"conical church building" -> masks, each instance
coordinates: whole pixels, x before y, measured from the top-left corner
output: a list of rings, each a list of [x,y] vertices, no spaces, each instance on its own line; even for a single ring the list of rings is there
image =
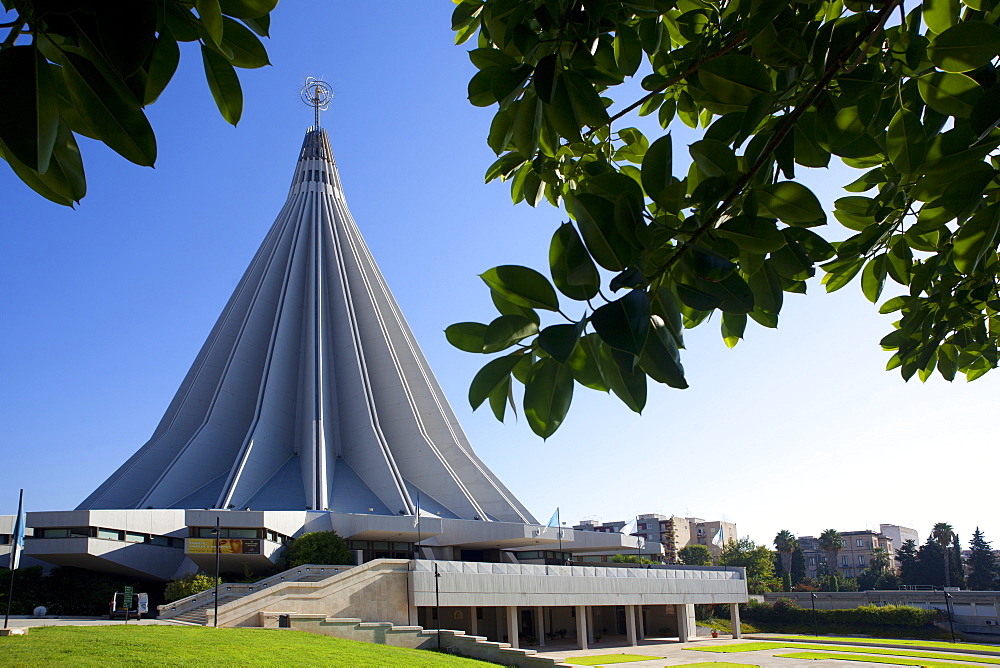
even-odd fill
[[[218,522],[224,537],[240,538],[243,552],[223,555],[223,570],[266,568],[279,558],[281,547],[302,532],[333,529],[346,538],[360,561],[386,556],[518,562],[518,551],[531,551],[532,562],[565,562],[573,553],[619,551],[637,546],[633,537],[539,526],[531,514],[475,454],[349,212],[327,133],[317,124],[306,132],[286,202],[229,300],[149,441],[73,511],[29,513],[28,524],[36,529],[25,554],[50,563],[166,579],[214,563],[213,530]]]

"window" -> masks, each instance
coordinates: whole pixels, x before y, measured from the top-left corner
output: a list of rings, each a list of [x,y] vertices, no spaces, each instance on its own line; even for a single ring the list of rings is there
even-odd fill
[[[135,543],[142,543],[146,542],[146,535],[132,532],[125,532],[125,541]]]
[[[856,546],[858,547],[862,547],[863,545],[863,539],[859,538],[857,539],[856,540]]]
[[[64,529],[48,528],[42,530],[42,537],[47,538],[65,538],[69,537],[69,529]]]
[[[98,528],[97,533],[98,538],[113,540],[123,540],[123,532],[116,530],[106,529],[102,528]]]
[[[808,563],[810,564],[808,565],[815,565],[816,561],[816,558],[814,557],[809,557]]]
[[[857,561],[859,566],[864,566],[865,564],[865,556],[863,555],[858,555]]]
[[[847,556],[842,556],[842,565],[844,566],[848,566],[849,564],[849,557]]]

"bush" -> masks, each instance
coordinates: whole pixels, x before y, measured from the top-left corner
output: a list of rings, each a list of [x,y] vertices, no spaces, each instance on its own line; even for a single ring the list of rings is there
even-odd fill
[[[164,597],[167,602],[171,602],[212,589],[222,581],[203,573],[195,573],[183,577],[168,583],[165,589]]]
[[[354,556],[349,550],[345,541],[335,531],[324,531],[307,533],[293,540],[285,549],[285,558],[290,568],[306,564],[341,565],[354,565]]]
[[[937,611],[902,605],[867,605],[851,609],[837,609],[831,610],[819,609],[815,611],[817,622],[822,624],[863,625],[886,626],[917,628],[931,625],[937,617]],[[780,598],[773,604],[762,603],[752,600],[746,605],[741,607],[741,615],[747,619],[762,622],[812,624],[813,610],[800,608],[792,599]]]

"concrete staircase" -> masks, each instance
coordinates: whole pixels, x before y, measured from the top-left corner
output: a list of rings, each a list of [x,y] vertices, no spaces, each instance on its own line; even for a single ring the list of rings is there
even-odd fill
[[[253,583],[220,583],[218,601],[220,607],[256,592],[291,582],[304,582],[315,583],[345,572],[354,567],[309,564],[293,568],[278,574]],[[215,600],[215,589],[205,591],[165,605],[158,606],[159,619],[194,625],[207,625],[209,618],[208,610],[214,610]]]
[[[437,649],[440,632],[440,648],[450,653],[508,666],[527,668],[570,667],[570,665],[551,658],[537,656],[537,650],[513,648],[510,643],[490,641],[484,636],[470,635],[463,631],[443,629],[439,631],[418,626],[403,626],[385,622],[366,622],[356,618],[337,618],[315,615],[291,613],[283,616],[287,618],[290,628],[328,636],[379,644],[420,649]],[[264,613],[264,626],[273,626],[273,613]]]

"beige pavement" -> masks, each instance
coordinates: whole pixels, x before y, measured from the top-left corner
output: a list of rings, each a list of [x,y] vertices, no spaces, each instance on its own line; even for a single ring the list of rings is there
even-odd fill
[[[100,617],[86,616],[46,616],[42,617],[28,616],[17,616],[11,615],[8,626],[12,628],[29,628],[49,626],[87,626],[102,625],[123,624],[124,620],[119,618],[112,621],[105,616]],[[161,621],[154,619],[143,619],[139,620],[129,619],[128,624],[155,625],[178,625],[177,623],[167,620]],[[0,616],[0,629],[3,625],[4,617]]]

